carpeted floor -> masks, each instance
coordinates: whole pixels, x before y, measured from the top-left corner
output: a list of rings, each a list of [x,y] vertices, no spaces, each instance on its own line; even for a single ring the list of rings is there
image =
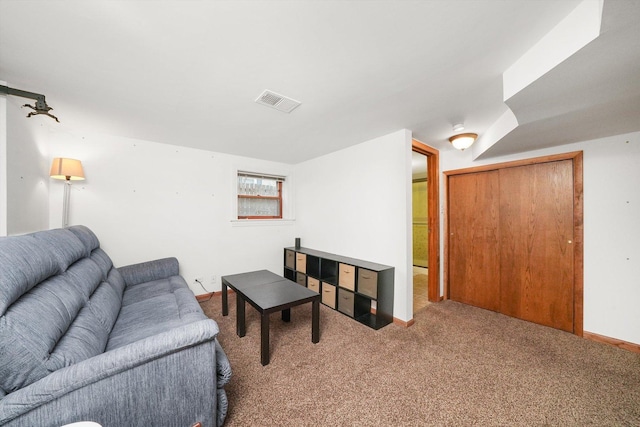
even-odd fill
[[[428,297],[428,269],[414,266],[413,269],[413,312],[415,313],[427,306],[429,304]]]
[[[271,363],[264,367],[260,364],[259,348],[260,322],[256,311],[247,305],[247,335],[240,339],[235,333],[235,297],[230,294],[230,316],[221,317],[221,299],[219,295],[202,304],[204,311],[220,324],[219,340],[227,353],[234,372],[227,389],[230,405],[226,426],[481,426],[640,426],[640,355],[577,337],[570,334],[450,301],[430,305],[416,314],[414,327],[406,328],[392,324],[376,332],[321,304],[320,343],[311,344],[311,304],[292,309],[291,323],[282,322],[278,313],[271,316]]]

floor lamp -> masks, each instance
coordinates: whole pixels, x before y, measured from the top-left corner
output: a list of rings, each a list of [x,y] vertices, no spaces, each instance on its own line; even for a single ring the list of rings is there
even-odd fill
[[[81,161],[75,159],[65,158],[54,158],[51,167],[50,174],[50,178],[64,180],[63,212],[62,225],[63,229],[68,226],[69,209],[69,205],[71,185],[71,181],[81,180],[85,179]]]

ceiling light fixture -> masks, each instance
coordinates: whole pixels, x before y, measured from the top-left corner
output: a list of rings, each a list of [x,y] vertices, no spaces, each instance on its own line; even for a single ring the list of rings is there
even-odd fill
[[[457,149],[463,151],[468,148],[474,143],[478,136],[476,133],[464,133],[456,135],[449,138],[450,143]]]

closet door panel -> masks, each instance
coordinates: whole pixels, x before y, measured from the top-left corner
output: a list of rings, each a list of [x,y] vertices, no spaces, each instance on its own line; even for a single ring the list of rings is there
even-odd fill
[[[571,160],[566,160],[502,169],[500,173],[500,266],[501,289],[500,294],[500,311],[507,315],[567,331],[573,332],[573,168]]]
[[[448,194],[449,200],[449,296],[452,300],[499,312],[500,296],[499,200],[499,171],[490,171],[450,176]]]

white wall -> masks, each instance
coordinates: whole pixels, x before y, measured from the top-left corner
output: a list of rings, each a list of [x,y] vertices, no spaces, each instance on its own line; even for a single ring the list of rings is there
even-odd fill
[[[47,150],[48,125],[51,118],[44,116],[35,116],[27,119],[28,110],[20,107],[30,100],[9,95],[6,99],[6,214],[7,235],[20,234],[48,228],[48,174],[50,165]]]
[[[196,294],[206,293],[194,280],[202,277],[207,291],[220,291],[220,276],[258,269],[267,269],[282,274],[283,248],[294,243],[293,221],[276,221],[251,224],[234,222],[235,169],[286,175],[292,181],[292,166],[153,142],[112,136],[83,134],[57,128],[50,133],[51,157],[69,157],[81,159],[87,180],[73,183],[70,204],[70,225],[85,224],[95,232],[116,266],[120,266],[174,255],[180,262],[180,272]],[[50,228],[58,228],[61,224],[63,182],[51,182],[50,201]]]
[[[301,238],[302,246],[337,254],[393,266],[395,271],[394,317],[406,321],[412,319],[411,252],[411,135],[409,131],[401,130],[324,156],[301,163],[295,166],[296,184],[296,206],[297,218],[296,235]]]
[[[86,224],[95,231],[117,266],[167,256],[175,256],[181,261],[181,272],[196,294],[205,293],[193,280],[203,276],[208,291],[220,290],[220,275],[265,268],[281,273],[283,247],[292,246],[294,237],[301,237],[303,246],[391,265],[396,268],[394,316],[405,321],[412,319],[411,252],[411,133],[403,130],[294,166],[151,142],[111,136],[75,133],[43,117],[25,118],[19,100],[6,99],[8,165],[6,172],[8,223],[9,234],[60,227],[62,207],[62,184],[47,177],[51,158],[62,156],[82,159],[87,180],[73,185],[70,224]],[[640,228],[639,224],[640,132],[509,156],[472,161],[471,151],[442,150],[440,154],[442,171],[579,150],[584,150],[584,331],[640,344],[640,310],[636,310],[640,295]],[[262,223],[233,222],[235,169],[253,170],[288,176],[294,197],[290,211],[297,221]]]
[[[7,103],[6,96],[0,96],[0,236],[6,236],[8,231],[7,228],[7,115]],[[6,82],[0,80],[0,85],[6,85]]]
[[[471,152],[447,152],[440,156],[442,171],[575,151],[583,151],[584,167],[584,331],[590,332],[633,343],[640,344],[640,311],[637,306],[640,299],[640,227],[638,220],[640,216],[640,133],[632,133],[519,154],[471,162]]]

